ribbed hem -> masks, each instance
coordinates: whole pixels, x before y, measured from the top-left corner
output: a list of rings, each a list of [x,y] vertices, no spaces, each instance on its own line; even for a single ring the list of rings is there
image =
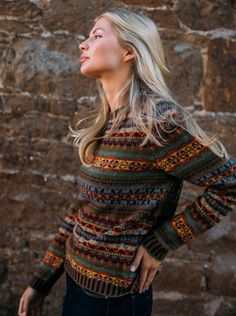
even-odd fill
[[[73,268],[69,260],[66,257],[64,265],[65,270],[76,283],[85,288],[97,294],[109,297],[118,297],[123,296],[130,293],[132,294],[137,292],[138,290],[138,273],[136,276],[132,285],[126,288],[125,287],[115,286],[114,284],[108,283],[105,282],[97,279],[92,278],[82,274],[78,271]]]
[[[147,251],[151,256],[160,261],[164,259],[168,252],[169,251],[165,248],[163,246],[158,240],[154,234],[154,232],[149,232],[143,239],[141,243],[141,244]]]
[[[35,290],[40,293],[47,296],[50,293],[51,289],[53,286],[63,273],[64,271],[64,263],[62,263],[60,267],[47,279],[42,278],[40,275],[41,274],[34,274],[34,275],[31,279],[28,285]]]

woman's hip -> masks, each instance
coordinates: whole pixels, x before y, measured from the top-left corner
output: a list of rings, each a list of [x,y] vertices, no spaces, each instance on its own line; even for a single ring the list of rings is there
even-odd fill
[[[151,316],[153,295],[152,290],[152,286],[150,285],[149,289],[143,293],[134,293],[136,294],[129,293],[123,296],[119,297],[107,297],[93,293],[83,288],[79,285],[66,273],[67,290],[64,298],[62,316],[121,316]]]

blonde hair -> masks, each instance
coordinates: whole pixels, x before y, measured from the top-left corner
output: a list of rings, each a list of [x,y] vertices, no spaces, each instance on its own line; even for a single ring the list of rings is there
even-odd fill
[[[161,136],[160,129],[166,126],[161,123],[168,122],[174,126],[179,126],[186,130],[204,145],[211,146],[212,151],[221,157],[227,155],[226,149],[221,142],[214,137],[209,137],[191,116],[173,97],[165,82],[164,75],[170,73],[165,63],[164,53],[163,48],[157,27],[153,20],[146,16],[138,12],[124,8],[113,8],[103,13],[96,18],[95,23],[99,18],[104,17],[109,20],[121,46],[127,48],[131,48],[135,53],[135,57],[131,75],[128,77],[126,83],[115,97],[123,101],[119,114],[114,120],[111,128],[110,133],[114,132],[118,127],[129,111],[135,125],[147,135],[144,140],[139,146],[144,146],[150,138],[157,146],[164,146],[155,136],[152,131],[154,125],[158,135],[165,142]],[[89,111],[91,114],[82,119],[77,122],[76,126],[86,121],[88,122],[86,127],[75,130],[70,126],[71,136],[74,137],[74,144],[77,148],[81,162],[89,168],[92,155],[98,139],[106,137],[104,135],[100,136],[108,121],[110,110],[101,82],[97,80],[97,86],[100,98],[100,100],[95,109]],[[158,101],[162,101],[163,106],[158,106]]]

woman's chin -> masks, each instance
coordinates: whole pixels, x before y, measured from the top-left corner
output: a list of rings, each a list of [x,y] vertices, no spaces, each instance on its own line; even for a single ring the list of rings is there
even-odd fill
[[[87,68],[86,70],[86,66],[85,68],[82,64],[80,70],[80,71],[82,75],[89,76],[90,72]]]
[[[90,70],[88,69],[84,69],[87,67],[81,67],[80,70],[81,74],[88,77],[95,78],[95,79],[99,77],[99,72]]]

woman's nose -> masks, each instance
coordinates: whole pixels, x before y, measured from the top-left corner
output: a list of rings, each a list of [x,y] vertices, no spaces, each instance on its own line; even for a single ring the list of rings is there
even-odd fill
[[[83,51],[83,50],[87,49],[87,45],[88,46],[85,41],[83,42],[79,45],[79,49]]]

